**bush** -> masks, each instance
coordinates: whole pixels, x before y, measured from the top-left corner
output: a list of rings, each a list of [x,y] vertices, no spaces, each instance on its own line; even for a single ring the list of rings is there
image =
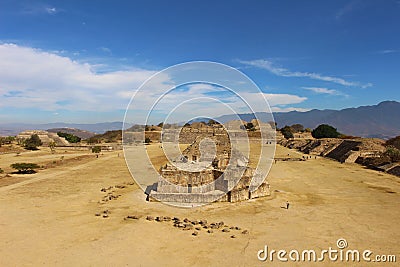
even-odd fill
[[[7,144],[11,144],[15,139],[15,137],[13,136],[10,136],[6,137],[0,137],[0,148],[1,146],[2,145]]]
[[[31,137],[25,140],[25,149],[32,150],[37,150],[37,147],[42,145],[42,142],[37,134],[32,134]]]
[[[400,136],[397,136],[397,137],[387,140],[385,144],[386,146],[390,146],[394,147],[398,149],[400,149]]]
[[[248,131],[255,131],[255,125],[254,127],[253,123],[250,122],[246,124],[245,127]]]
[[[36,173],[35,169],[39,168],[39,165],[32,163],[15,163],[10,166],[14,169],[18,170],[18,174],[19,173],[27,174]]]
[[[81,140],[81,138],[72,134],[60,132],[57,132],[57,134],[59,137],[63,137],[64,138],[70,143],[79,143]]]
[[[151,139],[149,137],[145,137],[145,141],[143,141],[147,144],[151,143]]]
[[[4,172],[0,167],[0,174],[4,173]]]
[[[390,158],[392,162],[399,162],[400,160],[400,150],[393,146],[388,146],[385,152],[385,156],[386,155]]]
[[[289,126],[286,126],[284,127],[280,130],[283,136],[287,139],[293,138],[294,136],[292,130],[293,129]]]
[[[99,146],[95,146],[93,147],[92,148],[92,153],[100,153],[101,151],[101,147]]]
[[[321,138],[335,138],[339,137],[340,133],[336,131],[338,130],[337,129],[331,126],[326,124],[321,124],[323,125],[320,125],[315,129],[312,131],[312,135],[313,137],[318,139]]]
[[[300,124],[295,124],[289,127],[291,128],[293,133],[303,132],[304,130],[304,126]]]

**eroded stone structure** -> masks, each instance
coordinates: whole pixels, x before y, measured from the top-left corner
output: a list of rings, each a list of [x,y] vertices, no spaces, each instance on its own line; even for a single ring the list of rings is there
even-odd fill
[[[60,137],[55,133],[50,132],[42,130],[28,130],[22,132],[17,135],[17,138],[23,139],[27,139],[31,137],[32,135],[37,134],[44,146],[48,146],[49,144],[53,142],[58,146],[67,146],[70,144],[65,138],[61,137]]]
[[[181,156],[173,160],[172,164],[167,164],[160,169],[161,176],[160,181],[146,190],[148,192],[150,200],[154,199],[165,202],[190,203],[206,203],[216,201],[224,201],[235,202],[270,195],[269,185],[262,175],[257,173],[256,170],[248,166],[248,159],[238,150],[231,145],[231,141],[226,131],[221,129],[216,130],[212,129],[209,131],[201,131],[201,136],[197,136],[193,143],[183,151]]]

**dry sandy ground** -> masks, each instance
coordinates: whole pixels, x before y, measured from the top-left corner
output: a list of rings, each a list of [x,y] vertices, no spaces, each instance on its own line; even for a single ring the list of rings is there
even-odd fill
[[[400,208],[400,178],[366,169],[357,165],[340,163],[322,158],[301,162],[279,162],[273,165],[269,178],[272,189],[276,190],[271,197],[237,203],[218,203],[194,209],[175,208],[161,203],[146,202],[143,192],[134,184],[120,152],[110,152],[98,157],[83,161],[71,161],[64,165],[40,171],[17,183],[0,188],[0,266],[36,266],[40,265],[61,266],[268,266],[320,266],[325,265],[340,266],[346,263],[324,261],[312,264],[308,263],[270,261],[260,262],[256,253],[267,245],[271,249],[299,250],[312,249],[319,251],[331,247],[336,249],[336,239],[345,238],[348,243],[348,249],[370,249],[376,254],[395,254],[400,261]],[[215,229],[212,235],[200,229],[198,236],[191,236],[192,231],[183,231],[173,227],[171,222],[146,221],[146,215],[199,219],[205,219],[209,222],[223,221],[227,225],[241,227],[241,231],[232,230],[228,234]],[[13,154],[0,156],[0,165],[3,169],[13,162],[30,159],[38,163],[49,160],[41,151],[22,155],[17,160]],[[277,147],[277,157],[289,154],[297,157],[302,155],[282,147]],[[120,197],[103,203],[101,199],[113,190],[113,195]],[[122,184],[126,188],[113,188],[104,193],[100,189]],[[142,216],[139,220],[123,220],[126,215]],[[94,216],[108,209],[110,217]],[[374,266],[395,266],[389,263],[369,263]],[[288,210],[281,208],[287,200],[291,203]],[[62,152],[47,157],[59,158]],[[246,235],[240,233],[244,229],[250,232]],[[366,266],[365,261],[356,266]]]

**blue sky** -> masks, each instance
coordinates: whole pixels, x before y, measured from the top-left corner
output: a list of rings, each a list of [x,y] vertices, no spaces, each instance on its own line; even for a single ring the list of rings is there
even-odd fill
[[[8,1],[0,0],[0,122],[82,122],[121,121],[132,94],[145,80],[158,71],[175,64],[196,60],[216,61],[237,68],[251,78],[264,93],[274,111],[322,109],[335,109],[376,104],[384,100],[399,100],[400,62],[400,0],[320,1]]]

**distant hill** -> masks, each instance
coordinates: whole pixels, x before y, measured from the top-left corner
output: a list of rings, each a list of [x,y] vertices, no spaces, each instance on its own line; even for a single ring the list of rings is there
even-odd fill
[[[319,110],[315,109],[307,112],[299,112],[295,111],[289,112],[280,112],[274,113],[275,120],[280,128],[286,125],[291,125],[299,123],[303,125],[307,128],[314,128],[320,124],[326,123],[332,125],[338,129],[338,131],[344,134],[365,137],[374,137],[386,139],[400,135],[400,103],[395,101],[385,101],[376,105],[368,106],[364,106],[339,110]],[[54,128],[74,128],[91,132],[101,134],[107,131],[119,130],[123,127],[123,122],[104,122],[106,123],[84,124],[54,123],[44,124],[0,124],[0,136],[15,135],[24,130],[44,130]],[[214,119],[224,123],[237,119],[237,115],[223,115]],[[241,119],[248,122],[255,118],[253,114],[238,114]],[[266,113],[256,113],[257,117],[264,122],[268,122],[270,116]],[[129,124],[126,128],[133,126],[133,124]],[[138,129],[144,127],[136,125]]]
[[[59,132],[71,134],[79,137],[84,140],[96,135],[95,133],[84,130],[82,130],[74,128],[52,128],[54,129],[50,129],[46,130],[49,132],[58,133]]]
[[[320,124],[326,123],[332,125],[337,128],[339,132],[350,135],[365,137],[374,137],[386,139],[400,135],[400,103],[395,101],[384,101],[377,105],[367,106],[363,106],[356,108],[349,108],[341,110],[319,110],[315,109],[307,112],[299,112],[295,111],[289,112],[280,112],[274,113],[275,121],[280,128],[286,125],[292,125],[298,123],[302,124],[307,128],[314,128]],[[237,119],[236,115],[225,115],[215,119],[224,123],[231,120]],[[238,114],[242,120],[249,121],[254,118],[254,114]],[[256,113],[259,119],[265,122],[269,115],[266,113]]]
[[[0,136],[14,136],[23,131],[28,130],[44,130],[56,128],[73,128],[91,132],[98,134],[101,134],[107,131],[114,130],[120,130],[123,126],[123,122],[107,122],[101,123],[87,124],[65,123],[60,122],[58,123],[36,124],[14,123],[0,124]],[[125,125],[128,127],[132,126],[132,124]]]
[[[108,131],[102,134],[92,136],[91,138],[87,139],[88,143],[101,143],[103,142],[108,143],[121,142],[122,140],[122,130],[114,130],[112,131]]]

